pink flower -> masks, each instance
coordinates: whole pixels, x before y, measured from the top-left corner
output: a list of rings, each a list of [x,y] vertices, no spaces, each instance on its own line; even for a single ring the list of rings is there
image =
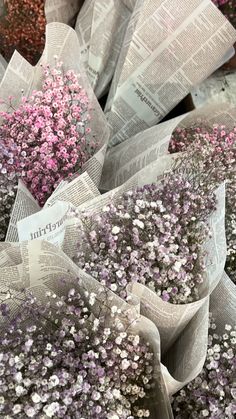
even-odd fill
[[[71,70],[63,73],[62,65],[57,63],[55,68],[43,67],[43,75],[42,90],[32,92],[29,98],[23,97],[21,105],[15,111],[12,107],[9,112],[0,112],[2,123],[0,127],[0,135],[2,139],[2,149],[0,150],[1,174],[6,185],[14,178],[15,185],[23,175],[25,183],[40,205],[44,204],[53,190],[63,178],[71,175],[73,169],[78,172],[82,171],[83,165],[91,156],[94,150],[90,143],[90,136],[91,130],[89,126],[88,111],[88,97],[80,85],[78,76]],[[83,125],[79,124],[83,117]],[[86,141],[83,140],[86,134]]]

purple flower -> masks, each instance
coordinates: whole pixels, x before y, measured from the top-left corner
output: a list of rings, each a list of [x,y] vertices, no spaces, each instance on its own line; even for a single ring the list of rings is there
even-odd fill
[[[75,285],[66,296],[58,297],[50,293],[39,304],[34,297],[27,298],[21,309],[21,313],[12,323],[10,313],[7,319],[10,323],[6,331],[2,333],[0,340],[0,416],[13,418],[24,417],[39,418],[43,417],[62,418],[70,418],[79,416],[89,419],[102,419],[109,416],[110,412],[119,412],[119,416],[125,419],[147,417],[150,412],[141,407],[148,402],[148,397],[153,387],[154,382],[153,369],[153,353],[149,344],[143,341],[138,335],[118,330],[117,321],[122,321],[118,317],[118,310],[116,306],[106,309],[105,316],[97,317],[91,314],[92,307],[89,302],[92,294],[87,293],[79,284]],[[78,292],[78,288],[87,294],[86,299]]]
[[[234,419],[236,411],[235,407],[236,387],[235,381],[236,373],[236,326],[232,327],[226,324],[224,335],[220,335],[216,334],[213,320],[211,320],[207,357],[203,369],[199,376],[176,394],[173,398],[172,403],[174,413],[176,419],[193,419],[197,418],[222,419]],[[213,358],[217,355],[217,362]]]

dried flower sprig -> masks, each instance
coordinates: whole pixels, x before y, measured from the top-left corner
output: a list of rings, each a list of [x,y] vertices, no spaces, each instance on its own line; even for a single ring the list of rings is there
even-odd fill
[[[18,179],[22,179],[38,202],[42,206],[61,180],[72,175],[76,172],[80,173],[84,164],[93,154],[97,146],[96,141],[93,137],[89,126],[90,116],[90,104],[86,93],[80,84],[78,76],[72,70],[64,72],[62,62],[57,62],[55,68],[43,66],[43,77],[42,90],[34,91],[29,98],[23,97],[19,107],[14,110],[13,99],[9,97],[10,109],[6,112],[0,112],[2,123],[0,127],[0,137],[1,141],[0,150],[0,195],[1,209],[0,220],[1,224],[0,239],[4,237],[10,214],[10,210]]]
[[[32,64],[36,64],[43,50],[45,41],[45,31],[46,21],[44,11],[44,1],[38,0],[5,0],[4,3],[5,11],[4,15],[0,20],[0,37],[1,41],[0,48],[0,53],[4,56],[7,61],[9,61],[15,49],[22,55]]]
[[[236,192],[236,127],[230,130],[223,125],[216,125],[209,127],[199,124],[199,126],[194,126],[187,128],[177,128],[174,132],[172,136],[169,149],[171,153],[176,152],[184,151],[192,149],[192,153],[198,153],[198,158],[202,165],[202,173],[205,173],[205,179],[202,183],[203,192],[207,195],[209,188],[215,188],[221,181],[226,181],[226,215],[225,219],[227,246],[227,259],[225,268],[231,279],[236,283]]]
[[[112,306],[109,313],[93,317],[90,313],[96,301],[95,293],[79,292],[77,288],[71,288],[65,297],[59,297],[49,291],[41,304],[30,294],[24,303],[20,314],[10,322],[9,328],[0,337],[0,416],[15,418],[53,418],[120,419],[143,418],[149,416],[149,410],[144,407],[144,402],[154,384],[153,353],[149,344],[144,342],[140,336],[132,333],[119,320],[119,307]],[[1,305],[2,316],[10,316],[5,303]],[[111,318],[109,327],[107,316]]]
[[[208,347],[206,359],[202,372],[191,382],[174,396],[172,402],[175,419],[198,419],[202,418],[217,419],[234,419],[236,416],[236,384],[235,380],[236,374],[236,325],[225,325],[225,333],[221,335],[216,333],[216,326],[213,320],[211,319]]]

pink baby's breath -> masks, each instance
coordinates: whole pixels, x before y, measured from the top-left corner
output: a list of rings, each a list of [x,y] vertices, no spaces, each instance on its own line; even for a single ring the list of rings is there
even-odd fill
[[[80,84],[78,76],[71,70],[65,72],[61,62],[54,68],[43,66],[43,75],[42,90],[33,91],[29,99],[23,96],[19,109],[14,109],[12,103],[13,98],[9,97],[10,111],[0,113],[2,120],[0,131],[1,144],[0,149],[1,170],[0,177],[0,196],[1,208],[0,221],[3,227],[0,239],[4,238],[12,201],[7,198],[6,191],[11,192],[14,198],[18,179],[23,178],[26,185],[38,202],[42,207],[60,181],[76,172],[80,173],[84,165],[96,150],[96,142],[93,138],[90,125],[89,102],[87,94]]]

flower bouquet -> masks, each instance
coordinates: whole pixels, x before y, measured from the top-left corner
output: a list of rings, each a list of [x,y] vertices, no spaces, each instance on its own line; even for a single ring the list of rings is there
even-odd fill
[[[208,347],[206,360],[202,372],[189,384],[173,397],[173,409],[176,419],[193,418],[207,418],[222,419],[220,418],[234,419],[236,412],[235,380],[236,370],[236,335],[235,312],[236,301],[235,294],[235,287],[225,273],[219,284],[212,294],[210,308],[211,312],[210,321]]]
[[[11,210],[15,197],[18,180],[22,179],[40,206],[44,205],[46,201],[61,181],[86,171],[95,183],[99,183],[104,156],[109,133],[105,119],[84,73],[79,63],[78,52],[78,41],[75,32],[67,26],[57,23],[52,23],[47,26],[45,50],[40,63],[34,68],[16,52],[8,66],[0,86],[1,108],[1,124],[0,129],[1,145],[0,149],[1,163],[0,183],[1,187],[1,227],[0,238],[4,238],[8,224]],[[72,45],[68,49],[68,42]]]
[[[217,104],[212,106],[206,106],[190,113],[173,119],[143,132],[133,137],[125,143],[117,146],[109,151],[106,157],[101,184],[104,189],[110,189],[118,186],[129,179],[133,175],[153,161],[168,153],[190,152],[192,146],[204,165],[202,170],[210,175],[205,180],[215,185],[226,180],[226,220],[227,258],[225,269],[235,283],[235,211],[236,205],[235,201],[236,173],[236,133],[235,122],[236,114],[234,105],[223,104],[225,105]],[[111,170],[112,165],[114,169],[111,177],[109,175]]]
[[[139,315],[135,307],[126,303],[104,288],[93,279],[75,267],[65,255],[51,244],[44,242],[37,241],[22,244],[13,251],[17,255],[19,250],[22,256],[22,263],[13,267],[10,259],[5,260],[5,267],[0,267],[2,281],[1,286],[1,337],[0,341],[1,397],[0,409],[1,415],[54,418],[64,418],[129,419],[149,417],[153,419],[172,418],[168,400],[160,369],[160,347],[158,331],[151,322]],[[7,279],[12,272],[11,281]]]
[[[113,149],[109,150],[104,167],[102,182],[104,188],[111,188],[119,185],[133,175],[133,178],[146,171],[140,169],[146,166],[151,168],[161,163],[166,157],[159,157],[166,154],[169,149],[173,157],[178,156],[174,152],[182,152],[187,153],[187,158],[191,160],[191,154],[195,158],[202,162],[202,187],[206,186],[213,187],[226,180],[226,223],[227,256],[225,268],[234,282],[235,229],[234,224],[235,202],[235,175],[236,171],[235,148],[235,109],[232,105],[224,104],[209,106],[151,128],[135,136],[123,144],[118,145]],[[208,304],[206,301],[201,308],[164,356],[163,360],[164,366],[163,371],[170,395],[174,394],[178,388],[180,389],[187,376],[192,380],[197,376],[203,366],[206,354],[207,338]],[[219,247],[224,246],[225,241],[223,236],[216,234]],[[108,175],[112,162],[115,170],[110,179]],[[189,161],[186,165],[187,174],[189,169]],[[177,356],[182,352],[182,358]],[[205,197],[209,198],[207,191]]]
[[[226,205],[225,222],[226,230],[227,252],[227,257],[225,269],[228,274],[234,283],[236,283],[236,202],[235,194],[236,186],[236,127],[233,121],[229,126],[215,124],[211,126],[203,122],[198,125],[192,125],[188,127],[178,127],[173,133],[170,143],[169,149],[171,153],[176,152],[185,151],[188,147],[195,146],[197,142],[203,155],[210,142],[212,151],[208,159],[206,159],[204,167],[206,172],[211,173],[211,182],[216,185],[219,181],[226,180]]]
[[[185,341],[185,348],[194,348],[195,330],[208,315],[207,301],[209,295],[217,284],[222,274],[225,261],[224,226],[224,189],[220,188],[216,194],[209,190],[208,199],[202,194],[196,177],[194,182],[182,172],[171,171],[163,177],[164,171],[173,164],[173,159],[167,155],[139,172],[123,186],[93,200],[89,204],[90,211],[86,213],[86,202],[81,208],[79,218],[83,224],[82,230],[78,232],[78,251],[74,259],[79,266],[105,286],[127,301],[134,295],[140,299],[141,314],[152,320],[160,332],[162,349],[162,358],[169,370],[164,372],[169,392],[174,392],[191,379],[193,374],[198,374],[204,361],[207,329],[203,327],[202,333],[197,340],[202,343],[202,351],[186,351],[186,356],[189,360],[189,369],[178,371],[178,365],[182,367],[183,347],[181,339]],[[169,362],[169,355],[172,351],[173,345],[176,349],[174,362]]]

